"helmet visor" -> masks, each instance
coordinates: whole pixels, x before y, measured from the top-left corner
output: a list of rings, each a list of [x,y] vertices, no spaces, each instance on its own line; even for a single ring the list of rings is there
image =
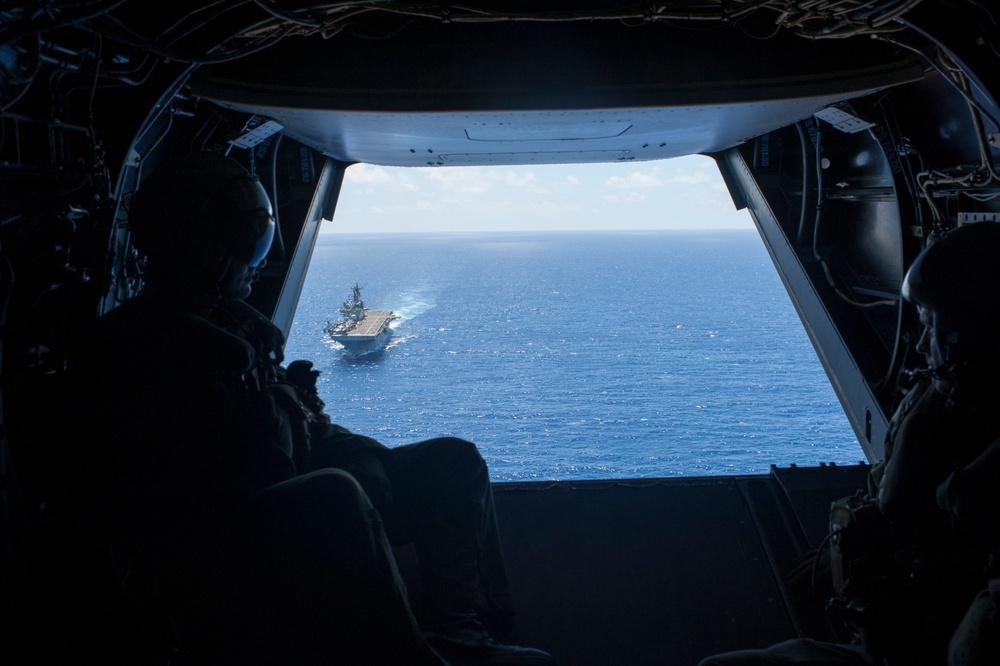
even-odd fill
[[[249,267],[255,268],[261,265],[269,251],[275,235],[275,230],[276,224],[273,216],[268,215],[268,223],[263,234],[257,241],[254,247],[250,258],[247,263]]]

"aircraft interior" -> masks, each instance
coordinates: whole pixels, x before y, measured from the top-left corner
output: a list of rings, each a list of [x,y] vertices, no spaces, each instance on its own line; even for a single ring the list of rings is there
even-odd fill
[[[230,0],[147,3],[134,0],[34,1],[0,5],[0,365],[4,642],[20,651],[9,663],[116,663],[115,632],[132,632],[87,615],[93,561],[58,569],[49,551],[61,549],[59,519],[48,511],[49,471],[65,442],[58,414],[60,382],[73,331],[139,292],[143,263],[130,242],[127,204],[145,177],[172,156],[212,148],[248,156],[276,206],[279,237],[249,301],[288,334],[322,220],[334,220],[344,172],[352,165],[453,166],[640,162],[702,153],[715,159],[736,207],[748,209],[869,462],[880,461],[901,373],[922,363],[913,351],[918,315],[899,298],[904,271],[933,232],[963,224],[1000,222],[1000,66],[1000,15],[984,0],[809,0],[520,1]],[[769,475],[494,484],[497,512],[520,616],[506,641],[548,649],[561,665],[690,664],[722,650],[764,646],[790,637],[843,638],[843,630],[824,610],[828,591],[815,589],[800,565],[828,536],[830,502],[864,487],[868,466],[773,467]],[[171,663],[160,641],[150,640],[148,663]]]

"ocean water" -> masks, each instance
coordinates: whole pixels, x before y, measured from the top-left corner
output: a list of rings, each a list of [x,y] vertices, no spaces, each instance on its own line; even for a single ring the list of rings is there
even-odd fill
[[[690,476],[759,473],[774,465],[854,464],[865,457],[756,231],[660,232],[598,232],[324,235],[319,238],[286,349],[286,359],[307,358],[321,371],[319,390],[334,421],[393,446],[441,435],[455,435],[477,442],[495,480],[544,480]],[[323,333],[357,280],[367,307],[397,312],[392,339],[384,351],[353,359]]]

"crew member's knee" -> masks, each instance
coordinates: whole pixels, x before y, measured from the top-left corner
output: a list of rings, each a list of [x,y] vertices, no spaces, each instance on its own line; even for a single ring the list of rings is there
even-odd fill
[[[303,493],[315,501],[317,506],[332,511],[341,512],[346,508],[356,508],[362,512],[367,512],[371,507],[370,501],[358,481],[348,472],[340,469],[332,468],[326,468],[309,473],[299,478],[303,486]]]
[[[328,521],[332,515],[342,522],[367,522],[372,509],[371,502],[356,479],[344,470],[332,468],[324,468],[275,485],[262,492],[257,499],[257,503],[273,512],[286,513],[296,522],[308,523],[314,520]]]
[[[476,445],[469,441],[455,437],[441,437],[436,440],[441,459],[448,460],[456,469],[461,470],[470,475],[488,475],[487,465]]]

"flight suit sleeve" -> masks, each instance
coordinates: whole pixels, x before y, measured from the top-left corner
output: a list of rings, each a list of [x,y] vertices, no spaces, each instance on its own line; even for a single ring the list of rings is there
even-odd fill
[[[969,464],[952,472],[937,490],[938,503],[945,512],[955,530],[985,542],[986,547],[993,549],[1000,546],[1000,475],[1000,440],[994,442],[981,454]]]
[[[338,468],[349,472],[359,482],[383,517],[388,516],[392,502],[391,486],[383,462],[383,456],[389,455],[390,449],[375,439],[354,433],[342,426],[333,423],[317,390],[316,383],[319,373],[310,361],[295,360],[285,368],[278,368],[277,375],[281,380],[270,387],[280,403],[291,416],[292,430],[295,437],[295,461],[301,470],[309,469]]]

